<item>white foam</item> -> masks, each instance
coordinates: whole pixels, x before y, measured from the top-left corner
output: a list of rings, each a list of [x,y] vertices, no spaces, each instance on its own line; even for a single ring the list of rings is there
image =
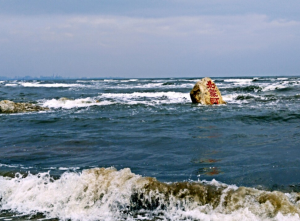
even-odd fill
[[[210,181],[203,180],[199,182],[207,184],[210,185],[212,185],[218,187],[230,187],[228,188],[233,189],[235,190],[239,188],[235,185],[228,185],[219,181],[218,181],[214,179],[213,179]]]
[[[120,80],[108,79],[104,79],[104,82],[118,82]]]
[[[288,78],[277,78],[277,80],[288,80]]]
[[[136,92],[132,93],[107,93],[99,95],[100,99],[112,99],[116,102],[118,103],[135,104],[162,104],[179,103],[183,103],[190,102],[190,97],[188,93],[172,92]]]
[[[71,99],[62,99],[40,100],[39,103],[41,106],[51,108],[59,108],[68,109],[95,106],[110,105],[118,103],[119,104],[127,104],[131,105],[140,104],[151,105],[164,104],[185,103],[190,102],[190,97],[188,93],[172,92],[135,92],[133,93],[104,93],[94,98],[82,98],[73,100]]]
[[[49,175],[49,173],[41,173],[37,175],[30,174],[25,178],[21,178],[21,175],[17,175],[17,177],[12,179],[3,177],[0,177],[0,196],[2,200],[0,205],[2,210],[11,210],[23,214],[34,214],[38,212],[46,214],[48,218],[59,218],[63,220],[71,219],[72,220],[114,220],[114,217],[121,217],[120,212],[122,206],[128,205],[133,188],[137,181],[140,177],[131,173],[129,169],[125,169],[120,171],[116,171],[112,169],[107,169],[98,175],[96,170],[87,170],[80,174],[76,173],[64,173],[59,180],[54,181]]]
[[[0,167],[5,167],[16,168],[21,166],[19,165],[12,165],[4,164],[0,163]]]
[[[279,192],[260,191],[253,188],[238,187],[234,185],[226,185],[215,180],[205,183],[221,188],[220,202],[214,207],[209,204],[202,204],[190,199],[189,197],[181,198],[190,190],[182,189],[182,196],[172,195],[172,191],[161,189],[159,193],[153,189],[148,189],[149,192],[145,191],[147,187],[153,185],[151,180],[132,173],[128,168],[117,171],[112,168],[97,168],[82,171],[82,173],[70,172],[66,172],[57,180],[52,179],[48,172],[35,175],[29,174],[25,177],[17,173],[15,178],[4,177],[0,176],[0,197],[1,199],[0,210],[6,210],[25,215],[33,215],[37,213],[45,214],[47,218],[57,218],[61,220],[83,220],[87,221],[98,220],[136,220],[128,213],[122,213],[128,209],[131,204],[132,195],[138,191],[144,194],[144,199],[151,203],[151,198],[155,199],[159,199],[159,202],[165,205],[165,209],[156,209],[152,211],[140,209],[139,220],[144,219],[153,220],[151,214],[164,220],[188,220],[227,221],[253,220],[268,221],[292,221],[299,220],[299,206],[293,198],[297,199],[298,195],[297,193],[286,194]],[[274,207],[275,198],[280,200],[278,208]],[[288,211],[296,211],[294,215]]]
[[[47,88],[52,87],[82,87],[85,85],[79,84],[70,84],[60,83],[42,84],[39,82],[20,82],[19,84],[23,86],[24,87],[49,87]]]
[[[18,86],[18,84],[12,83],[9,83],[7,84],[4,85],[10,87],[14,87]]]
[[[279,84],[273,84],[271,85],[270,85],[263,87],[262,91],[273,91],[274,90],[286,88],[287,86]]]
[[[9,164],[11,165],[5,164],[0,163],[0,167],[16,168],[26,169],[30,169],[34,168],[30,166],[27,167],[20,164],[21,165]]]
[[[75,82],[80,83],[92,83],[90,82],[95,83],[100,82],[104,82],[104,80],[78,80]]]
[[[254,79],[225,79],[224,82],[232,82],[236,85],[250,84],[253,80]]]
[[[135,82],[139,80],[137,79],[129,79],[125,80],[120,80],[120,82]]]
[[[81,168],[79,167],[60,167],[57,169],[65,171],[70,170],[78,170]]]
[[[154,89],[161,88],[163,89],[168,88],[191,88],[195,85],[191,83],[181,84],[169,84],[165,85],[163,84],[168,82],[160,82],[142,83],[138,83],[134,85],[125,83],[129,81],[120,81],[119,84],[115,85],[106,85],[105,88],[116,89],[144,89],[156,88]],[[101,87],[103,87],[102,84]]]
[[[109,105],[113,103],[109,101],[103,101],[99,102],[99,101],[93,98],[87,97],[89,98],[74,99],[76,100],[66,99],[59,99],[43,100],[39,101],[42,106],[44,107],[53,108],[59,108],[68,109],[86,107],[94,106]]]
[[[45,168],[43,169],[52,170],[56,170],[58,168],[56,167],[48,167],[50,168]]]

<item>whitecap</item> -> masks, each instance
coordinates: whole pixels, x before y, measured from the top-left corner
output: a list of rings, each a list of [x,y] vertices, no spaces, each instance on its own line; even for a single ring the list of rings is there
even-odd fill
[[[23,165],[12,165],[4,164],[0,163],[0,167],[5,167],[16,168],[21,166]]]
[[[44,100],[40,100],[39,102],[43,107],[54,108],[62,108],[67,109],[78,108],[94,106],[107,105],[109,105],[113,103],[109,101],[103,101],[99,102],[99,101],[93,98],[88,97],[86,98],[82,98],[73,100],[71,99],[58,99]]]
[[[54,167],[49,167],[47,168],[43,168],[48,170],[50,169],[51,170],[56,170],[58,168]]]
[[[249,83],[253,82],[253,79],[224,79],[224,82],[228,82],[233,83],[236,85],[251,84]]]
[[[150,105],[165,104],[186,103],[190,102],[190,97],[189,93],[171,92],[136,92],[132,93],[105,93],[101,94],[97,97],[91,98],[91,97],[75,99],[69,99],[65,98],[45,100],[39,100],[39,104],[44,107],[53,108],[55,109],[58,108],[68,109],[95,106],[109,105],[116,104],[125,104],[132,105],[139,104]]]
[[[69,170],[78,170],[81,168],[79,167],[59,167],[58,170],[66,171]]]
[[[42,84],[39,82],[20,82],[19,84],[23,86],[24,87],[49,87],[47,88],[52,87],[68,87],[66,88],[71,87],[84,87],[84,85],[80,84],[72,84],[58,83],[54,83]]]
[[[14,87],[18,86],[18,84],[12,83],[8,83],[4,85],[10,87]]]
[[[182,103],[186,103],[188,100],[190,103],[190,97],[188,93],[172,92],[135,92],[133,93],[105,93],[100,95],[99,97],[101,100],[104,99],[112,99],[116,102],[118,103],[135,104],[150,104],[148,105],[157,104],[161,104]]]
[[[120,80],[108,79],[104,79],[104,82],[118,82]]]
[[[146,89],[155,88],[159,88],[163,89],[168,88],[191,88],[195,85],[193,84],[173,84],[163,85],[168,82],[158,82],[154,83],[149,83],[145,84],[139,83],[135,85],[124,84],[120,84],[116,85],[106,86],[106,88],[117,89],[139,89],[148,88]]]
[[[283,85],[277,84],[272,84],[274,85],[269,85],[264,87],[262,90],[263,91],[271,91],[279,89],[287,88],[288,87]]]

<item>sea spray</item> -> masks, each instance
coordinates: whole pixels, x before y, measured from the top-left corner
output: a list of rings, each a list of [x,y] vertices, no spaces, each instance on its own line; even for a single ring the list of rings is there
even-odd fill
[[[130,203],[130,197],[132,194],[132,187],[137,184],[140,177],[131,173],[129,169],[125,169],[120,171],[110,168],[102,168],[98,169],[85,170],[81,173],[67,172],[63,174],[58,180],[54,180],[48,173],[40,173],[36,175],[29,174],[25,178],[18,174],[12,179],[1,176],[0,183],[1,210],[8,210],[25,215],[42,213],[48,218],[53,218],[79,220],[106,220],[107,218],[120,217],[122,212]]]
[[[14,178],[0,177],[0,186],[1,210],[6,210],[23,215],[43,214],[47,218],[52,218],[76,220],[164,220],[299,220],[300,208],[299,203],[300,195],[296,193],[286,194],[276,191],[272,192],[243,187],[222,184],[214,180],[210,182],[186,182],[164,183],[158,181],[154,178],[137,175],[133,173],[127,168],[118,171],[113,168],[96,168],[84,170],[80,173],[72,172],[66,172],[57,180],[53,179],[48,172],[35,175],[29,173],[26,177],[17,173]]]

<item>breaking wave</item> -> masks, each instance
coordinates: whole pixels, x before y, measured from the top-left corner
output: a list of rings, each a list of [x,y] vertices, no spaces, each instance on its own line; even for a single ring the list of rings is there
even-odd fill
[[[245,84],[249,84],[255,80],[251,78],[252,79],[225,79],[224,82],[228,82],[233,83],[237,85]]]
[[[107,105],[111,104],[113,103],[108,101],[102,102],[100,104],[100,101],[96,99],[88,97],[88,98],[73,99],[63,98],[58,99],[44,100],[40,101],[43,107],[54,108],[60,108],[67,109],[78,108],[94,106]]]
[[[277,191],[273,192],[244,187],[238,187],[234,185],[226,185],[215,180],[209,181],[163,183],[158,181],[154,178],[137,175],[133,173],[127,168],[118,171],[113,168],[96,168],[75,172],[65,172],[56,180],[50,176],[49,172],[35,175],[29,173],[26,177],[17,173],[14,178],[0,176],[0,208],[22,216],[41,214],[46,218],[57,218],[63,220],[240,220],[299,220],[300,208],[300,193],[284,193]]]
[[[64,98],[47,100],[40,100],[39,102],[43,107],[54,108],[62,108],[67,109],[85,107],[106,105],[119,104],[126,104],[131,105],[140,104],[149,105],[162,104],[185,103],[190,102],[190,96],[188,93],[172,92],[135,92],[133,93],[103,93],[96,97],[92,98],[91,97],[75,99]]]
[[[108,86],[107,84],[106,88],[113,89],[146,89],[155,88],[155,89],[162,88],[160,89],[169,88],[191,88],[195,85],[191,83],[179,84],[178,84],[174,82],[168,82],[162,83],[164,82],[154,83],[140,83],[133,85],[125,84],[129,82],[127,81],[128,82],[123,82],[119,83],[116,85],[112,85]]]
[[[78,87],[83,87],[85,86],[80,84],[76,84],[58,83],[50,83],[32,82],[19,82],[15,83],[9,83],[5,84],[5,86],[9,86],[14,87],[18,86],[29,87],[41,87],[52,88],[50,87],[56,88],[63,87],[61,88]]]
[[[81,87],[84,85],[76,84],[68,84],[62,83],[42,84],[39,82],[32,83],[30,82],[26,82],[22,83],[18,83],[24,87]]]

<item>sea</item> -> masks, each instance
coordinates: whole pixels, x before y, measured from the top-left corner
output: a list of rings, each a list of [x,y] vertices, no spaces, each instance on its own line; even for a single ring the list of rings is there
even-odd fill
[[[7,100],[33,103],[50,109],[43,111],[27,113],[0,114],[0,220],[56,220],[117,221],[126,220],[150,221],[166,220],[237,221],[268,220],[289,221],[300,220],[300,77],[212,77],[227,104],[221,105],[192,104],[189,93],[197,81],[206,76],[193,78],[81,79],[49,80],[10,80],[0,81],[0,100]]]

